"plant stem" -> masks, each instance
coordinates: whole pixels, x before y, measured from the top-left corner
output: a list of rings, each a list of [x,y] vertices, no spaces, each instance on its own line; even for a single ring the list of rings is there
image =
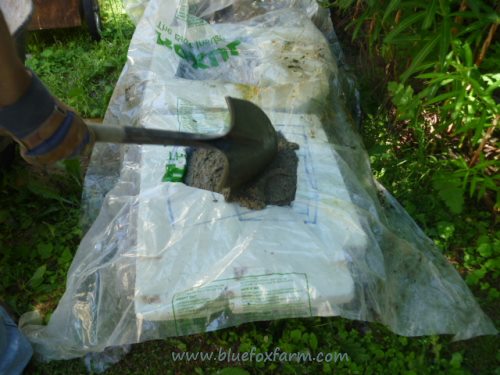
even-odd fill
[[[459,8],[459,12],[464,12],[467,8],[467,0],[462,0],[462,1]],[[455,19],[455,23],[458,25],[462,25],[463,23],[463,18],[460,16],[456,16]]]
[[[401,9],[398,9],[397,13],[396,11],[395,19],[394,21],[397,26],[400,22],[401,17],[402,13]]]
[[[480,52],[476,60],[475,64],[479,67],[481,64],[485,56],[498,27],[498,24],[492,24],[489,31],[488,35],[485,40],[483,44]]]
[[[493,120],[492,125],[488,129],[479,146],[475,152],[474,153],[469,163],[469,167],[473,167],[477,162],[483,149],[487,142],[491,137],[498,123],[499,118],[500,120],[500,115],[496,115]]]
[[[358,18],[359,14],[360,14],[362,5],[362,2],[363,1],[359,0],[356,3],[353,18],[354,19]]]

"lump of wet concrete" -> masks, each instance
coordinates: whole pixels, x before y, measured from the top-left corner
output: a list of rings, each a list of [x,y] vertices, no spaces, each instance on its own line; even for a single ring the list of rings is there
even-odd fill
[[[256,178],[237,189],[223,192],[226,202],[238,202],[241,206],[257,210],[262,209],[269,205],[276,205],[281,206],[290,205],[295,198],[297,182],[297,174],[298,158],[295,151],[299,148],[298,144],[287,141],[282,134],[278,132],[278,150],[275,158],[266,169],[259,174]],[[225,157],[220,151],[205,149],[197,149],[188,151],[187,162],[187,172],[183,182],[190,186],[216,192],[224,170]]]

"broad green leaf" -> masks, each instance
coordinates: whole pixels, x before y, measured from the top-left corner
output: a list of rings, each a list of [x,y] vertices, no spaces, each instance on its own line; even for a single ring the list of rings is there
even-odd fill
[[[316,335],[313,333],[311,333],[309,337],[309,344],[310,348],[314,351],[317,349],[318,345],[318,341]]]
[[[493,13],[496,11],[488,5],[487,2],[483,1],[473,0],[467,0],[468,4],[472,10],[476,13],[477,12],[478,17],[480,16],[480,12],[483,11],[486,13]]]
[[[462,179],[462,185],[461,189],[463,193],[466,191],[467,183],[468,182],[471,171],[470,168],[466,168],[465,171],[465,175]]]
[[[427,86],[419,92],[416,96],[421,101],[426,98],[429,100],[433,98],[436,94],[439,89],[439,85],[431,84],[427,83]],[[424,101],[422,104],[425,105]]]
[[[450,1],[448,0],[439,0],[440,8],[443,18],[449,16],[450,10]]]
[[[428,70],[429,69],[435,67],[435,61],[423,64],[422,64],[415,69],[415,72]]]
[[[472,51],[469,44],[468,43],[464,43],[463,47],[464,51],[466,66],[468,67],[472,67],[473,65],[473,60]]]
[[[397,9],[401,1],[402,0],[391,0],[387,7],[385,11],[382,19],[382,23],[384,23],[389,16]]]
[[[492,255],[493,254],[493,250],[491,244],[489,243],[481,243],[477,248],[477,250],[481,256],[486,257],[488,257]]]
[[[404,82],[416,71],[419,66],[428,56],[434,49],[436,45],[440,39],[440,35],[437,35],[420,50],[415,56],[410,66],[401,76],[401,81]]]
[[[475,270],[470,273],[466,278],[466,282],[470,285],[475,285],[485,276],[486,272],[486,270],[482,268],[481,269]]]
[[[474,194],[476,190],[477,186],[478,179],[476,178],[472,178],[471,180],[469,192],[469,196],[472,197]]]
[[[73,178],[76,183],[80,186],[82,185],[82,171],[79,159],[68,159],[63,161],[63,164],[67,173]]]
[[[404,86],[403,85],[399,83],[394,81],[390,81],[387,86],[390,93],[393,95],[397,92],[401,90]]]
[[[39,286],[43,281],[43,277],[46,271],[46,265],[43,265],[37,268],[37,269],[30,280],[29,283],[32,288],[35,288]]]
[[[433,179],[433,186],[437,191],[439,196],[448,207],[452,213],[457,214],[461,213],[463,209],[464,201],[464,196],[460,180],[446,175],[439,175]]]
[[[483,96],[484,94],[484,90],[480,83],[476,80],[469,76],[468,83],[470,83],[475,92],[475,94],[479,96]]]
[[[444,65],[449,49],[451,37],[451,29],[449,20],[449,16],[445,16],[442,21],[442,26],[440,31],[439,48],[439,62],[441,66],[445,66]]]
[[[401,35],[396,39],[392,41],[391,45],[397,46],[402,45],[406,47],[407,46],[412,44],[413,43],[422,41],[423,37],[421,34],[410,34],[406,35]]]
[[[48,58],[52,56],[54,53],[54,51],[50,48],[46,48],[41,54],[44,58]]]
[[[449,78],[451,76],[447,73],[433,72],[428,72],[430,73],[425,73],[419,74],[419,75],[415,77],[420,79],[439,78],[437,79],[441,80],[445,78]],[[432,82],[436,82],[439,80],[435,80]]]
[[[42,259],[46,259],[50,257],[52,253],[53,249],[53,245],[50,243],[42,243],[37,245],[37,252],[40,256]]]
[[[60,254],[57,260],[59,265],[66,265],[70,263],[73,258],[73,256],[68,248],[65,248],[61,255]]]
[[[456,97],[459,93],[457,91],[453,91],[451,92],[445,93],[437,96],[425,102],[424,105],[429,105],[443,101],[444,101],[448,99]]]
[[[453,12],[449,13],[449,16],[453,18],[460,17],[464,19],[479,20],[483,17],[476,17],[478,16],[473,13],[475,12],[467,11],[455,11],[457,12]]]
[[[423,30],[427,30],[433,24],[435,20],[437,4],[437,0],[432,0],[432,2],[429,7],[426,13],[426,15],[423,22],[422,27]]]
[[[465,88],[463,88],[463,89],[458,91],[458,95],[456,100],[455,103],[455,108],[453,113],[452,114],[452,118],[454,119],[458,116],[460,115],[460,110],[461,110],[464,103],[466,91],[465,93]]]
[[[487,85],[487,87],[484,93],[486,95],[489,97],[491,97],[491,96],[496,89],[500,88],[500,77],[495,77],[496,81],[491,80],[490,77],[486,76],[483,75],[482,77],[483,81],[485,81]],[[500,75],[494,75],[496,76],[500,76]]]
[[[445,221],[443,221],[437,223],[437,230],[440,237],[445,240],[449,240],[454,235],[455,231],[455,227],[453,223]]]
[[[384,43],[389,44],[401,33],[406,30],[410,28],[411,26],[425,17],[425,13],[424,12],[421,12],[414,14],[406,18],[392,30],[392,31],[388,33],[384,39]]]
[[[76,86],[72,88],[71,88],[69,92],[68,93],[68,97],[71,98],[80,98],[85,96],[86,95],[85,90],[81,87]]]
[[[479,5],[477,0],[468,0],[468,2],[467,2],[469,7],[472,11],[473,16],[477,18],[480,18],[480,4]],[[481,3],[481,1],[479,2],[480,3]]]
[[[487,23],[499,24],[500,22],[500,15],[497,14],[499,13],[491,12],[485,17],[485,21],[489,22]]]
[[[302,334],[301,330],[297,329],[290,331],[290,336],[292,340],[293,341],[297,342],[300,341]]]
[[[65,198],[57,191],[35,180],[29,180],[27,187],[32,193],[43,198],[68,203],[73,203]]]
[[[450,361],[450,366],[454,369],[461,369],[461,365],[463,360],[463,356],[460,352],[456,352],[455,354],[454,352]]]
[[[464,35],[468,35],[474,32],[475,31],[480,30],[480,34],[481,33],[483,32],[485,28],[489,23],[484,20],[477,20],[471,24],[463,26],[462,27],[456,35],[456,39],[457,38],[462,40]]]

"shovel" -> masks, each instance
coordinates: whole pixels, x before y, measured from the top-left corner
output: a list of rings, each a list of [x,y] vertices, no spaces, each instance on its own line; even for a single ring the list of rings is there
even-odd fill
[[[224,134],[208,135],[134,127],[107,126],[94,124],[87,124],[94,134],[96,142],[137,144],[172,145],[207,148],[218,150],[225,155],[225,163],[222,176],[217,191],[221,192],[225,189],[238,187],[255,177],[268,166],[277,153],[277,136],[271,122],[265,113],[256,105],[249,101],[229,97],[225,97],[230,114],[230,123],[229,130]]]

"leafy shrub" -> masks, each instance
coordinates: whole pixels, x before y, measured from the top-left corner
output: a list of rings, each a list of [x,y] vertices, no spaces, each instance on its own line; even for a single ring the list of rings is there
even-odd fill
[[[433,157],[434,188],[453,213],[462,213],[465,198],[485,199],[498,210],[500,203],[498,165],[498,149],[494,143],[494,133],[500,119],[498,99],[500,87],[499,58],[499,44],[494,42],[494,36],[500,22],[500,17],[493,1],[477,0],[468,1],[448,0],[435,0],[420,3],[406,0],[369,0],[365,1],[339,0],[328,4],[342,10],[351,12],[353,19],[351,23],[354,38],[362,38],[367,41],[372,52],[382,55],[392,69],[394,81],[390,82],[387,88],[396,112],[396,121],[403,122],[412,132],[417,142],[418,156],[422,163],[424,158]]]

